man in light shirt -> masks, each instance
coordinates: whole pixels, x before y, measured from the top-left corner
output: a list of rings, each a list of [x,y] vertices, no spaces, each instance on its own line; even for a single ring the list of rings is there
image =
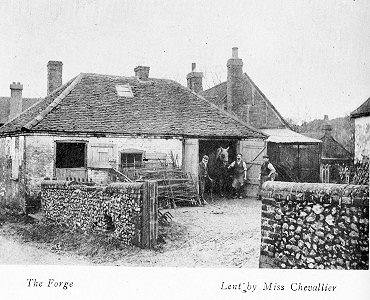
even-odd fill
[[[274,167],[269,161],[269,157],[268,155],[264,155],[263,158],[263,163],[261,166],[260,183],[260,188],[261,188],[263,183],[267,181],[275,181],[276,171]]]
[[[234,189],[234,198],[243,198],[243,194],[242,196],[244,183],[246,181],[247,173],[247,168],[246,164],[242,159],[242,154],[238,153],[240,154],[237,154],[237,159],[229,165],[228,169],[233,168],[233,179],[232,186]]]

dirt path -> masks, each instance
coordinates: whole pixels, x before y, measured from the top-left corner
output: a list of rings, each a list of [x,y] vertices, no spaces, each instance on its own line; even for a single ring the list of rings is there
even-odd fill
[[[114,262],[117,265],[141,265],[177,267],[233,267],[258,268],[259,264],[260,238],[260,228],[261,202],[253,199],[243,199],[233,200],[221,200],[214,202],[214,205],[208,205],[204,207],[184,207],[170,210],[175,222],[185,227],[186,234],[180,241],[167,241],[162,251],[154,253],[150,251],[142,252],[139,257],[135,257],[127,258]]]
[[[178,230],[179,234],[173,234],[166,238],[162,249],[156,251],[133,248],[114,253],[108,253],[104,260],[98,259],[91,260],[77,255],[72,252],[64,253],[53,253],[47,245],[40,245],[32,242],[26,243],[22,241],[5,226],[0,227],[0,264],[48,264],[81,265],[93,264],[133,266],[196,267],[231,267],[258,268],[259,260],[261,202],[253,199],[242,199],[232,200],[217,200],[212,204],[201,207],[181,207],[169,210],[174,217],[172,226],[167,229],[174,231]]]
[[[87,265],[92,264],[90,261],[69,253],[58,254],[54,253],[42,246],[37,245],[34,243],[26,243],[22,241],[13,234],[9,234],[10,229],[5,226],[0,229],[0,264],[10,264],[33,265]]]

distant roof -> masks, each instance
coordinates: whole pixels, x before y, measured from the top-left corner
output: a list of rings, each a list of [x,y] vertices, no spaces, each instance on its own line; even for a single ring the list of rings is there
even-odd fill
[[[344,146],[334,139],[334,138],[331,134],[327,135],[324,134],[326,133],[320,132],[309,132],[307,133],[302,133],[302,135],[321,140],[323,142],[322,147],[322,159],[327,160],[342,160],[346,161],[351,160],[353,159],[353,155],[346,149],[345,150]]]
[[[211,88],[199,93],[204,97],[217,105],[223,108],[226,104],[227,98],[227,80]],[[279,120],[282,125],[282,127],[291,128],[289,124],[282,116],[276,108],[247,74],[243,72],[243,78],[245,82],[250,84],[267,105],[275,114]],[[244,89],[246,86],[244,84]],[[254,109],[259,109],[258,107]]]
[[[323,142],[321,140],[308,137],[301,134],[293,131],[289,129],[262,129],[261,131],[270,137],[266,140],[267,142],[280,143],[319,143]]]
[[[10,102],[10,97],[0,97],[0,124],[3,124],[7,122],[8,120],[9,115],[10,111],[10,105],[9,100]],[[34,104],[42,99],[43,98],[23,98],[23,111],[27,109]]]
[[[369,116],[370,114],[370,98],[368,98],[363,104],[351,113],[351,118],[357,118],[365,116]]]
[[[324,133],[322,132],[301,132],[303,133],[299,133],[301,134],[308,137],[315,139],[317,139],[321,140],[321,139],[324,135]]]
[[[18,117],[0,128],[0,134],[4,135],[20,131],[43,132],[123,134],[132,135],[155,135],[199,137],[215,137],[266,138],[261,132],[246,124],[233,115],[227,113],[213,104],[174,81],[170,80],[150,78],[146,81],[142,81],[135,77],[128,77],[93,74],[80,74],[36,104],[24,112]],[[134,98],[118,96],[116,85],[129,85],[132,90]]]

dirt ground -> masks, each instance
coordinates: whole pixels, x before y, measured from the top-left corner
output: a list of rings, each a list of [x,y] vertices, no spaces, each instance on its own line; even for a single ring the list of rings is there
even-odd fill
[[[59,251],[52,246],[30,242],[26,243],[15,234],[7,224],[0,226],[0,264],[51,264],[82,265],[97,264],[102,265],[184,267],[229,267],[258,268],[259,261],[261,202],[256,199],[219,199],[203,207],[180,207],[168,210],[173,216],[172,225],[160,228],[160,239],[165,242],[156,250],[146,250],[135,248],[129,248],[122,251],[110,252],[102,257],[91,258],[79,255],[71,251]]]

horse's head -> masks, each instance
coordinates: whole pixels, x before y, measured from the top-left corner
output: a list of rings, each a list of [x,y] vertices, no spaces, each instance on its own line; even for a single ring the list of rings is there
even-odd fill
[[[217,149],[216,156],[216,160],[220,160],[223,164],[227,164],[228,162],[228,153],[229,147],[226,148],[220,147]]]

